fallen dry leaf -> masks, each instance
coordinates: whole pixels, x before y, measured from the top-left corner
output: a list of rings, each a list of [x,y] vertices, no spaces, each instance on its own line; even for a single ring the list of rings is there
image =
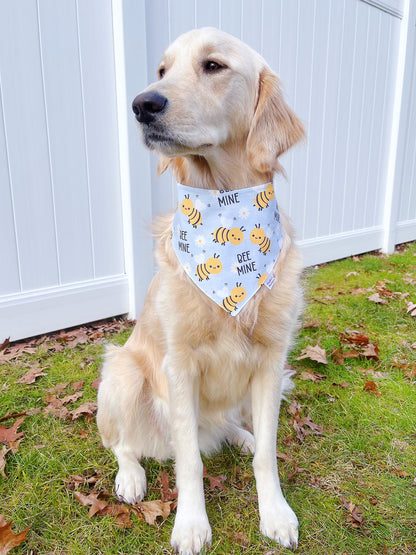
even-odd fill
[[[0,345],[0,352],[4,350],[9,346],[10,342],[10,337],[7,337]]]
[[[15,535],[11,529],[12,520],[7,523],[2,515],[0,515],[0,555],[5,555],[15,547],[20,545],[25,541],[27,534],[30,528],[30,526],[23,531]]]
[[[12,450],[5,445],[3,445],[0,451],[0,473],[6,480],[7,478],[7,477],[4,470],[5,469],[6,461],[5,456],[6,458],[7,453],[11,451]]]
[[[358,506],[351,502],[344,497],[342,495],[339,499],[343,507],[348,511],[347,522],[351,527],[357,529],[361,529],[366,535],[370,534],[370,531],[365,529],[363,526],[364,517],[363,516],[362,511]]]
[[[222,534],[223,533],[229,537],[232,541],[234,543],[242,547],[248,547],[249,543],[249,539],[241,532],[229,532],[225,530],[222,530]]]
[[[383,299],[378,292],[369,296],[368,299],[370,301],[379,304],[387,304],[387,300]]]
[[[316,382],[326,378],[326,376],[313,371],[305,371],[300,374],[300,378],[303,380],[308,380]]]
[[[374,381],[368,380],[367,380],[365,384],[363,390],[372,393],[378,396],[380,396],[382,395],[378,388],[378,386]]]
[[[145,521],[150,525],[155,525],[158,517],[162,517],[162,520],[166,520],[166,518],[170,515],[171,511],[171,502],[164,502],[160,500],[154,500],[152,501],[144,501],[139,503],[132,508],[133,511],[139,518],[144,517]]]
[[[87,506],[92,505],[88,513],[90,518],[96,514],[104,509],[109,504],[105,501],[97,499],[101,493],[91,493],[86,495],[81,492],[75,491],[74,494],[77,499],[82,505]]]
[[[225,475],[220,475],[215,477],[208,474],[207,471],[206,467],[204,467],[203,472],[203,476],[204,478],[208,478],[210,484],[210,488],[211,490],[218,489],[225,490],[226,488],[227,487],[223,486],[223,482],[227,480]]]
[[[400,477],[408,477],[412,475],[403,470],[400,470],[393,468],[390,470],[395,474]]]
[[[9,444],[17,440],[24,435],[25,432],[17,432],[17,430],[22,423],[26,419],[23,417],[16,421],[12,427],[8,428],[4,427],[5,426],[0,426],[0,443]]]
[[[167,473],[163,470],[160,477],[161,489],[161,500],[164,502],[175,501],[178,496],[178,491],[176,487],[172,488],[170,487],[169,480]]]
[[[370,341],[368,336],[362,333],[355,330],[350,330],[348,329],[340,334],[340,338],[342,342],[360,346],[367,345]]]
[[[323,364],[328,364],[326,355],[326,351],[318,345],[312,346],[310,345],[303,349],[300,356],[295,360],[301,360],[307,358]]]
[[[345,351],[344,351],[340,348],[341,349],[334,350],[332,351],[331,356],[335,363],[335,364],[339,365],[343,365],[346,358],[358,358],[360,355],[358,351],[351,350]]]
[[[18,383],[31,384],[35,382],[38,377],[47,375],[47,374],[43,372],[43,369],[37,368],[32,368],[16,381]]]
[[[410,313],[411,316],[416,317],[416,303],[410,302],[411,301],[406,301],[407,309],[407,313]]]
[[[97,410],[97,403],[93,402],[86,402],[70,413],[72,421],[73,420],[75,420],[83,416],[87,417],[88,419],[92,419]]]
[[[84,385],[85,382],[83,381],[78,381],[80,382],[76,382],[72,383],[72,387],[73,391],[77,391],[81,390]]]
[[[373,359],[375,360],[379,360],[379,350],[378,345],[371,343],[369,343],[369,344],[365,346],[361,352],[361,355],[367,358]]]
[[[293,460],[293,471],[289,472],[288,473],[287,477],[288,481],[291,481],[296,475],[300,473],[306,472],[309,471],[305,468],[299,468],[297,464],[296,460]]]

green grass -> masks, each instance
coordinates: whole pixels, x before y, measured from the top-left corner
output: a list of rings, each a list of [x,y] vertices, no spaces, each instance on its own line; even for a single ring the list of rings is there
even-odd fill
[[[287,459],[278,458],[283,491],[300,520],[300,539],[297,553],[311,555],[416,554],[416,378],[410,374],[416,361],[416,318],[407,313],[406,300],[416,302],[416,244],[409,244],[391,256],[367,255],[358,260],[347,259],[308,270],[305,275],[306,303],[304,321],[314,321],[318,327],[303,327],[288,361],[297,370],[296,389],[290,401],[296,400],[302,407],[301,413],[323,428],[323,435],[308,434],[302,442],[297,438],[288,402],[282,406],[277,449],[287,455]],[[27,417],[19,429],[26,433],[16,453],[6,455],[5,479],[0,474],[0,514],[12,522],[16,533],[30,526],[27,540],[12,552],[34,554],[170,554],[169,541],[175,514],[152,527],[132,515],[132,528],[120,529],[112,516],[88,516],[88,508],[79,504],[67,483],[71,475],[98,475],[98,483],[79,488],[86,493],[94,488],[109,495],[105,500],[116,504],[113,489],[116,466],[113,456],[101,446],[95,422],[84,417],[71,422],[37,411]],[[219,454],[204,461],[210,475],[226,474],[225,490],[211,490],[206,479],[207,509],[213,531],[212,554],[281,554],[289,552],[259,534],[256,494],[250,458],[234,449],[224,448]],[[91,382],[98,376],[103,342],[94,342],[53,354],[40,346],[37,352],[4,364],[0,367],[0,416],[30,409],[45,409],[47,391],[59,383],[85,380],[83,398],[68,406],[70,410],[97,397]],[[343,365],[335,364],[330,353],[337,348],[351,349],[341,340],[345,330],[357,330],[379,347],[379,360],[348,357]],[[162,465],[147,459],[145,463],[149,481],[149,498],[158,498],[158,478],[163,468],[174,483],[173,463]],[[328,361],[326,365],[308,359],[296,360],[305,346],[318,344],[326,350]],[[411,294],[386,296],[387,304],[376,304],[367,300],[381,280],[390,291]],[[360,508],[363,518],[362,525],[354,526],[339,498],[344,497]],[[33,364],[42,368],[46,374],[30,385],[15,383]],[[125,331],[105,337],[107,341],[124,343],[131,330],[129,326]],[[376,382],[380,396],[363,389],[367,379]],[[310,381],[303,373],[313,371],[325,376],[320,381]],[[355,295],[349,293],[359,287],[367,290]],[[11,427],[13,419],[0,424]],[[64,395],[73,392],[69,384]]]

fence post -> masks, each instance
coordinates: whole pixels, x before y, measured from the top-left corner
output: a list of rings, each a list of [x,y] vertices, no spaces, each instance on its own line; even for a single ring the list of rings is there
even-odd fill
[[[147,289],[153,274],[152,239],[148,228],[152,220],[152,201],[149,153],[141,145],[139,133],[131,109],[131,103],[134,97],[147,86],[147,51],[145,5],[145,0],[112,0],[113,18],[114,48],[117,90],[120,167],[123,207],[125,258],[125,269],[129,282],[129,317],[136,318],[141,309]]]
[[[395,247],[396,233],[396,227],[398,216],[398,209],[400,197],[401,178],[400,149],[400,143],[403,115],[403,107],[404,87],[407,53],[407,42],[409,27],[413,18],[409,18],[409,12],[412,6],[412,13],[414,8],[414,0],[404,0],[403,13],[403,17],[401,23],[395,80],[392,121],[388,159],[384,208],[384,220],[383,224],[384,232],[382,250],[384,253],[389,254],[393,252]]]

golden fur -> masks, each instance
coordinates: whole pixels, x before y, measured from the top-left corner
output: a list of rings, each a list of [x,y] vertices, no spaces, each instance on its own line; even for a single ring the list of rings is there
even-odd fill
[[[209,452],[226,440],[254,453],[254,463],[259,499],[262,533],[287,546],[294,546],[297,541],[297,519],[281,495],[275,458],[275,440],[280,399],[290,384],[284,365],[301,304],[301,293],[298,281],[301,268],[300,258],[293,241],[293,230],[283,213],[284,243],[275,268],[276,282],[271,291],[263,286],[237,317],[232,317],[212,301],[193,284],[179,264],[171,244],[172,215],[161,217],[155,227],[158,272],[150,285],[142,313],[130,338],[123,347],[108,347],[98,397],[98,426],[105,446],[112,448],[120,464],[115,487],[120,498],[131,503],[139,501],[146,493],[146,480],[139,459],[147,455],[161,459],[175,456],[179,499],[171,545],[182,554],[199,553],[204,543],[210,543],[211,533],[203,502],[201,450]],[[166,107],[153,115],[154,121],[141,123],[145,144],[159,153],[159,173],[170,167],[178,181],[187,186],[220,189],[236,189],[270,182],[274,171],[280,171],[279,156],[303,136],[303,126],[283,99],[278,79],[260,56],[238,40],[214,29],[203,29],[182,35],[167,51],[160,67],[163,78],[146,89],[144,94],[156,92],[169,100]],[[252,404],[254,437],[242,427],[242,412],[249,415]],[[211,70],[207,71],[207,61],[213,61],[221,67]]]

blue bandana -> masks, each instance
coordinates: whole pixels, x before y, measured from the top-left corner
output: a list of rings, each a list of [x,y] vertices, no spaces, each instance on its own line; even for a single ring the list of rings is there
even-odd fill
[[[210,190],[193,188],[178,184],[178,204],[173,223],[172,236],[173,247],[182,266],[193,281],[205,294],[231,315],[236,316],[263,284],[270,289],[275,281],[273,269],[280,252],[283,240],[283,232],[280,222],[280,216],[274,192],[273,183],[231,191]]]

